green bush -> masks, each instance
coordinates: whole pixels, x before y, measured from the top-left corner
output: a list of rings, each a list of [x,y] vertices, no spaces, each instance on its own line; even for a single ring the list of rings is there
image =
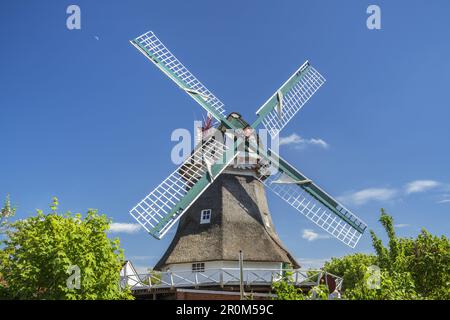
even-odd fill
[[[50,214],[45,214],[38,209],[37,215],[23,220],[18,220],[10,225],[0,256],[0,273],[3,279],[0,283],[0,294],[11,299],[128,299],[133,298],[128,290],[119,289],[120,270],[124,261],[123,253],[118,239],[109,239],[106,234],[111,221],[104,215],[99,215],[96,210],[89,210],[85,217],[72,213],[59,214],[57,210],[58,202],[54,197]],[[80,288],[69,285],[72,265],[80,269]]]

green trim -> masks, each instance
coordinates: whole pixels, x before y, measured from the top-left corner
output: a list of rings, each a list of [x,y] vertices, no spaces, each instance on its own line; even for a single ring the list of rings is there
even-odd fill
[[[177,75],[170,70],[169,68],[137,41],[135,39],[131,42],[140,48],[154,63],[154,64],[170,77],[180,88],[185,89],[192,89],[187,87],[185,83],[179,79]],[[202,106],[205,110],[213,115],[218,121],[222,122],[225,126],[229,128],[233,128],[230,122],[205,101],[197,94],[184,90],[187,94]]]

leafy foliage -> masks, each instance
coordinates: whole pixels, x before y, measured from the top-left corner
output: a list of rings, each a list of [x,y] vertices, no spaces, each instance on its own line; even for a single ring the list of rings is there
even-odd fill
[[[24,220],[19,220],[11,224],[11,230],[7,231],[7,236],[1,256],[0,272],[3,276],[6,285],[2,292],[9,298],[18,299],[127,299],[131,298],[130,291],[119,289],[120,270],[124,261],[123,252],[118,239],[111,240],[106,235],[110,222],[105,215],[99,215],[96,210],[89,210],[84,218],[79,214],[58,214],[58,202],[55,197],[51,206],[51,213],[45,214],[39,209],[37,215]],[[77,266],[81,272],[80,285],[79,289],[69,285],[70,266]]]
[[[306,288],[299,288],[293,285],[293,276],[292,272],[285,272],[283,276],[280,280],[273,283],[272,288],[277,296],[276,300],[327,300],[329,296],[329,291],[326,285],[322,284],[317,285],[312,287],[305,291]]]
[[[15,215],[16,209],[16,208],[11,205],[11,203],[9,195],[7,195],[4,205],[0,211],[0,234],[5,233],[8,227],[8,220]]]
[[[354,289],[357,284],[363,279],[367,272],[367,268],[372,265],[376,264],[376,256],[372,255],[365,254],[359,253],[354,254],[350,255],[340,258],[332,258],[331,261],[326,262],[323,268],[326,271],[333,274],[338,275],[343,278],[343,290],[350,290]]]
[[[417,238],[398,238],[395,231],[393,218],[382,209],[379,220],[389,239],[386,247],[381,240],[371,229],[372,244],[376,254],[374,255],[358,253],[338,258],[333,258],[324,265],[323,270],[343,277],[343,297],[347,299],[374,300],[450,299],[450,240],[444,236],[438,237],[423,229]],[[305,295],[301,294],[286,278],[274,286],[279,299],[305,299]],[[374,266],[379,267],[379,281],[373,286],[374,274],[368,271]],[[321,295],[322,299],[326,295]]]
[[[372,243],[377,256],[357,254],[331,260],[325,264],[324,269],[335,274],[343,275],[344,281],[345,297],[353,299],[450,299],[450,241],[445,236],[439,237],[432,235],[423,228],[417,238],[398,238],[395,232],[393,218],[382,209],[379,221],[385,230],[388,237],[387,248],[373,230],[371,231]],[[372,289],[368,284],[370,275],[366,268],[371,265],[377,265],[380,269],[380,285],[378,289]]]
[[[326,285],[320,284],[322,285],[315,286],[311,288],[307,295],[309,299],[314,300],[327,300],[329,295],[329,291]]]
[[[305,300],[306,297],[301,290],[296,287],[292,284],[292,272],[286,272],[280,280],[273,283],[273,289],[277,296],[277,300]]]
[[[345,298],[349,299],[366,300],[404,300],[421,299],[421,297],[417,294],[414,282],[409,273],[388,272],[384,270],[381,270],[380,275],[380,288],[372,288],[368,286],[370,273],[366,273],[363,277],[361,281],[357,283],[353,289],[345,291]]]

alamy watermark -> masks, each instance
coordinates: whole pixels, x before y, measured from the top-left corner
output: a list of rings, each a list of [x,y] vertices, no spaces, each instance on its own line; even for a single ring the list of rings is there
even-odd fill
[[[215,160],[213,164],[223,164],[236,155],[235,164],[239,165],[250,166],[259,165],[262,152],[266,153],[266,149],[270,147],[271,151],[279,154],[279,136],[271,137],[267,129],[260,129],[256,130],[249,127],[242,129],[230,129],[222,130],[212,127],[204,129],[201,121],[194,121],[194,135],[188,129],[182,128],[175,129],[171,135],[171,141],[176,142],[171,151],[171,160],[175,165],[179,165],[186,161],[194,152],[198,152],[202,153],[202,157],[195,157],[195,159],[204,160],[211,157],[215,154],[225,152],[225,156]]]
[[[66,271],[66,273],[70,275],[69,276],[66,281],[67,288],[70,289],[80,289],[81,287],[81,272],[80,268],[76,265],[70,265]]]
[[[366,282],[366,284],[369,289],[380,289],[381,287],[381,271],[379,267],[375,265],[372,265],[367,267],[367,271],[366,271],[368,276]]]
[[[381,10],[379,6],[377,5],[369,5],[366,11],[369,16],[366,21],[366,25],[369,30],[380,30],[381,28]]]
[[[66,25],[67,29],[72,30],[80,30],[81,28],[81,10],[79,6],[77,5],[72,5],[74,4],[67,6],[66,13],[70,15],[66,18]]]

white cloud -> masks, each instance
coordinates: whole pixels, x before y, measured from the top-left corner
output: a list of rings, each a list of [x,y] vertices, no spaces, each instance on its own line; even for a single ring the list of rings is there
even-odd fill
[[[330,236],[325,234],[319,234],[310,229],[304,229],[302,234],[302,238],[305,239],[310,242],[313,241],[321,239],[326,239],[330,238]]]
[[[306,139],[302,137],[295,133],[285,137],[280,137],[279,142],[279,146],[286,145],[292,145],[296,147],[297,148],[302,149],[310,145],[318,146],[322,148],[326,149],[329,147],[328,143],[323,140],[324,139],[316,138]]]
[[[394,227],[399,228],[405,228],[411,226],[408,224],[395,224]]]
[[[131,223],[112,223],[110,226],[110,227],[109,231],[113,233],[126,233],[130,234],[137,233],[139,230],[140,232],[141,227],[139,224]]]
[[[439,186],[440,184],[439,182],[432,180],[416,180],[407,184],[405,188],[407,194],[422,192],[424,192]]]
[[[371,201],[385,201],[392,200],[398,193],[397,189],[387,188],[370,188],[366,189],[351,193],[338,197],[339,200],[347,204],[361,205]]]
[[[296,144],[300,143],[303,139],[299,136],[296,134],[294,133],[286,137],[280,137],[279,139],[279,143],[280,147],[282,145]]]
[[[309,139],[308,142],[310,144],[319,146],[325,149],[327,149],[329,146],[327,142],[326,143],[323,139],[317,138],[319,139],[313,138],[311,139]]]
[[[446,185],[434,180],[415,180],[406,184],[401,188],[369,188],[345,194],[339,197],[337,197],[339,201],[351,205],[361,205],[371,201],[380,201],[378,202],[393,200],[397,197],[407,196],[416,193],[426,192],[439,187],[439,190],[445,189]],[[436,202],[439,203],[445,203],[450,202],[450,196],[443,195],[443,200]]]

